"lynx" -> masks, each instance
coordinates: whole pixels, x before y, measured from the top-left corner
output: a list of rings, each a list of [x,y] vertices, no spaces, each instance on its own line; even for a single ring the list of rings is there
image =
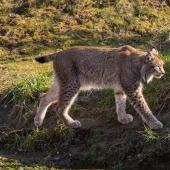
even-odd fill
[[[160,79],[165,73],[163,66],[164,66],[164,62],[160,57],[157,50],[153,49],[149,51],[145,51],[134,48],[128,45],[117,48],[112,48],[90,47],[83,46],[73,47],[60,52],[45,56],[37,57],[36,61],[43,63],[53,61],[53,65],[55,74],[52,86],[46,95],[41,98],[34,121],[35,126],[41,126],[45,117],[47,109],[52,104],[56,102],[58,106],[57,113],[67,125],[73,128],[77,128],[81,126],[80,121],[73,119],[69,114],[69,110],[81,90],[98,89],[110,88],[114,90],[117,116],[120,123],[125,124],[129,123],[133,121],[133,116],[126,113],[126,100],[128,99],[131,104],[147,125],[152,129],[158,129],[163,127],[163,125],[153,114],[146,102],[142,92],[142,81],[149,83],[154,78]]]

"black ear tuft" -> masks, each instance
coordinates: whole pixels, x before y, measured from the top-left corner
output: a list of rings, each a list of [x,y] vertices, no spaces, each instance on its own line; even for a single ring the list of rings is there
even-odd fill
[[[40,57],[36,57],[35,60],[40,63],[45,63],[46,61],[46,57],[42,57],[44,56]]]

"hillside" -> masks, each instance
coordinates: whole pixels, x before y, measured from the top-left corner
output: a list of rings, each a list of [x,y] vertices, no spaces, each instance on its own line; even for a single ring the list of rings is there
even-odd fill
[[[54,51],[63,49],[73,45],[97,45],[112,46],[130,43],[136,46],[148,47],[148,45],[157,45],[164,42],[169,35],[169,29],[170,11],[168,6],[165,1],[158,0],[154,1],[150,0],[146,1],[139,0],[135,1],[123,0],[110,1],[106,0],[96,1],[87,0],[83,1],[75,0],[61,0],[57,1],[53,0],[48,1],[42,0],[35,0],[17,1],[13,0],[9,1],[5,1],[1,0],[0,7],[0,24],[1,28],[0,35],[0,57],[20,57],[36,55],[42,53],[48,53]]]
[[[118,170],[127,169],[166,169],[169,167],[170,149],[170,117],[169,115],[170,109],[169,105],[170,87],[170,6],[169,1],[157,0],[137,0],[133,1],[129,0],[92,0],[87,0],[83,1],[77,0],[27,0],[23,1],[11,0],[8,1],[0,0],[0,108],[0,169],[11,168],[16,169],[22,167],[26,169],[69,168],[106,168]],[[83,127],[79,129],[70,129],[63,124],[55,115],[56,107],[55,105],[50,108],[42,128],[35,128],[33,124],[33,119],[36,107],[42,94],[47,92],[53,76],[51,63],[42,65],[35,62],[34,57],[40,55],[62,50],[74,45],[82,45],[115,47],[120,46],[126,44],[132,45],[135,47],[147,50],[154,46],[159,50],[161,56],[166,63],[165,68],[166,74],[161,80],[155,80],[149,85],[144,85],[144,94],[149,105],[155,114],[164,124],[164,128],[157,131],[153,131],[143,124],[140,118],[130,105],[129,103],[126,111],[134,116],[134,123],[127,125],[122,125],[117,121],[115,109],[115,104],[112,91],[108,89],[100,91],[94,91],[84,92],[80,94],[78,99],[71,109],[71,115],[81,120]]]

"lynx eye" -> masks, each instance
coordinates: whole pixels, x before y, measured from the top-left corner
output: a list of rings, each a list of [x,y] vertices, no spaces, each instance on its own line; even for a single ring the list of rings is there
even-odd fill
[[[146,58],[146,62],[149,62],[153,60],[152,56],[148,55]]]

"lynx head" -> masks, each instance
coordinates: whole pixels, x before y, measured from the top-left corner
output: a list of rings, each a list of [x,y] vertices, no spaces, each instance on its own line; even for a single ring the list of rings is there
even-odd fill
[[[165,73],[165,71],[163,67],[164,66],[164,62],[163,61],[159,55],[157,50],[153,48],[152,50],[148,52],[149,53],[145,56],[145,60],[141,70],[141,74],[144,81],[147,83],[151,82],[153,78],[155,78],[160,79]]]

